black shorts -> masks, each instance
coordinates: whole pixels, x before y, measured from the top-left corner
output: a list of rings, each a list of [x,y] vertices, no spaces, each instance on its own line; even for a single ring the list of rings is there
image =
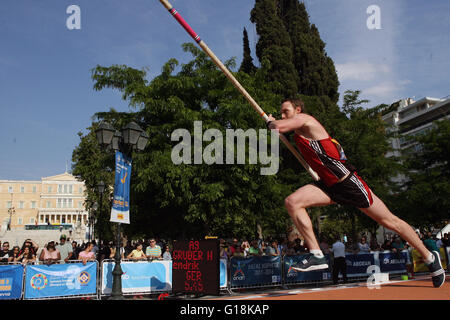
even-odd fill
[[[335,202],[342,205],[350,205],[359,208],[368,208],[373,202],[371,192],[369,188],[365,182],[354,172],[342,181],[335,184],[329,187],[324,184],[321,180],[312,183],[323,191]]]

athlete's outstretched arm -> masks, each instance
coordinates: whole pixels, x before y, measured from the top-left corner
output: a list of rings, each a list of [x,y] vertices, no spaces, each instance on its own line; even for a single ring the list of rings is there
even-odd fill
[[[303,114],[300,114],[295,117],[287,119],[276,120],[270,115],[269,117],[269,121],[271,121],[269,125],[269,129],[278,129],[280,133],[283,133],[293,131],[302,127],[308,122],[309,118],[308,116]]]

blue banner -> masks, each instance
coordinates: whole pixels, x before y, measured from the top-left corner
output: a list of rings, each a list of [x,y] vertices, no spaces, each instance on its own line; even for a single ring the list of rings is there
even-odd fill
[[[161,260],[150,262],[145,261],[141,262],[121,262],[120,266],[123,272],[122,279],[122,289],[123,293],[135,293],[156,292],[160,291],[165,292],[172,290],[172,261]],[[102,294],[110,294],[112,290],[112,285],[113,277],[112,272],[116,262],[104,262],[102,270]]]
[[[373,254],[353,254],[349,255],[346,255],[345,260],[346,258],[347,268],[347,275],[348,277],[357,276],[364,276],[368,274],[368,269],[371,265],[375,265],[375,261],[374,256]]]
[[[111,222],[125,223],[130,224],[129,213],[129,203],[131,171],[131,158],[124,154],[119,151],[116,151],[115,158],[115,180],[114,193],[113,204],[111,212]]]
[[[260,285],[264,285],[281,282],[282,277],[281,266],[281,257],[279,256],[274,257],[270,256],[264,256],[260,257],[238,258],[233,257],[230,262],[230,279],[232,287],[247,286]]]
[[[28,265],[26,268],[25,293],[25,299],[34,299],[54,297],[78,295],[89,295],[96,294],[97,286],[97,262],[87,262],[85,266],[81,263],[55,264],[49,266],[45,265]]]
[[[395,273],[396,272],[400,273],[402,272],[406,272],[407,253],[405,252],[402,252],[398,253],[379,253],[379,260],[380,268],[381,272]]]
[[[304,259],[306,255],[294,255],[290,256],[286,255],[284,258],[284,276],[285,282],[290,282],[313,281],[319,281],[329,279],[330,268],[321,270],[312,271],[304,272],[299,272],[295,271],[292,267],[296,264]],[[329,254],[325,255],[329,266],[330,267],[330,263]]]
[[[20,299],[22,295],[23,281],[23,277],[24,269],[23,265],[0,265],[0,299],[4,300],[7,299]]]
[[[225,259],[220,259],[220,288],[226,288],[227,286],[227,260]]]

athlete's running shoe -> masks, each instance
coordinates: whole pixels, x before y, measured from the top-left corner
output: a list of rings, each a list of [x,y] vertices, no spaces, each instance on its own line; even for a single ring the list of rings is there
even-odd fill
[[[317,270],[326,269],[328,268],[327,260],[324,256],[320,258],[319,258],[312,254],[308,254],[304,259],[296,264],[296,265],[292,266],[292,269],[302,272]]]
[[[432,279],[433,286],[437,288],[441,287],[445,281],[445,271],[443,270],[441,262],[439,253],[436,251],[431,251],[435,258],[433,262],[431,264],[427,264],[428,268],[429,268]]]

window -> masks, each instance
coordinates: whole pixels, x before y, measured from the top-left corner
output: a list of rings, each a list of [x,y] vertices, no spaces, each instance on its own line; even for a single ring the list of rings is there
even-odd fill
[[[20,201],[19,204],[19,208],[22,209],[24,208],[24,201]]]
[[[83,192],[83,191],[82,187],[79,187],[79,194],[82,194]]]
[[[58,202],[57,207],[60,208],[62,207],[62,199],[58,199]]]
[[[36,201],[32,201],[31,204],[31,208],[34,209],[36,208]]]
[[[62,193],[62,185],[58,185],[58,193]]]
[[[35,224],[35,218],[31,217],[29,221],[30,221],[30,224]]]
[[[9,185],[8,190],[9,193],[13,193],[13,188],[14,187],[10,186]]]
[[[73,186],[71,185],[69,185],[69,193],[72,194],[73,192]]]
[[[7,201],[6,206],[7,210],[8,209],[12,207],[12,202],[11,201]]]
[[[68,207],[71,208],[72,208],[72,199],[68,199]]]
[[[21,186],[20,188],[20,192],[23,193],[25,192],[25,190],[24,186]]]
[[[48,201],[47,200],[46,205],[47,208],[51,208],[51,203],[52,202]]]
[[[36,193],[37,188],[35,187],[37,186],[33,186],[32,191],[34,193]]]
[[[78,201],[78,208],[82,208],[83,202],[82,201]]]
[[[67,206],[67,199],[63,199],[63,208],[66,208]]]
[[[67,194],[67,185],[64,185],[64,194]]]
[[[48,193],[52,193],[52,187],[50,186],[46,189],[48,189]]]
[[[22,225],[23,223],[23,219],[22,218],[18,218],[18,225]]]

